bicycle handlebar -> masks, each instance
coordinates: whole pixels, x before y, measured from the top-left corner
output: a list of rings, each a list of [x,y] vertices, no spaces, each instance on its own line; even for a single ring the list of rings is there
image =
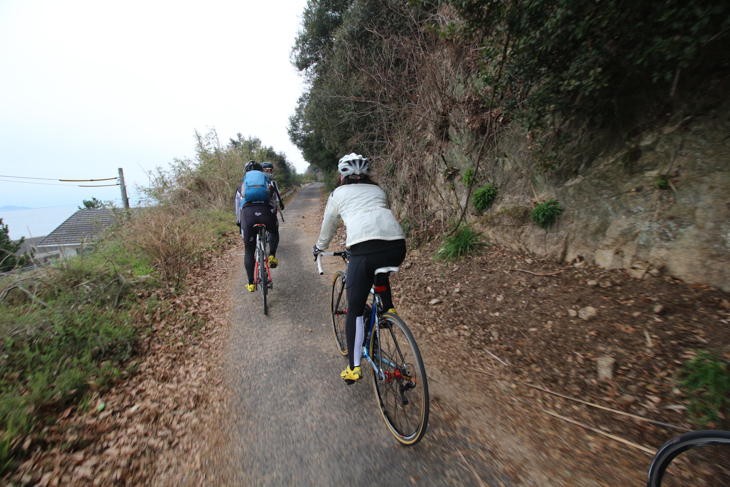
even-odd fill
[[[342,256],[346,261],[349,254],[349,251],[330,252],[320,251],[317,255],[317,259],[316,259],[319,272],[320,276],[324,274],[324,271],[322,266],[321,261],[322,256]]]

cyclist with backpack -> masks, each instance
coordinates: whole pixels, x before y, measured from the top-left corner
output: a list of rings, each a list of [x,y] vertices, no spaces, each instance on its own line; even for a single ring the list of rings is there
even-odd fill
[[[246,287],[249,292],[256,292],[254,277],[256,234],[253,226],[260,223],[265,225],[269,235],[270,254],[268,260],[270,269],[278,266],[278,261],[275,256],[279,241],[278,221],[276,217],[276,210],[270,202],[270,193],[271,189],[270,182],[263,171],[262,165],[255,161],[249,161],[245,166],[245,173],[242,183],[237,188],[235,200],[237,224],[240,228],[245,247],[244,264],[249,282]]]
[[[368,160],[357,154],[352,153],[341,158],[338,164],[339,180],[337,188],[330,194],[325,210],[320,236],[313,248],[315,259],[319,252],[327,249],[334,236],[340,217],[344,222],[347,234],[346,245],[350,253],[350,259],[347,267],[346,286],[348,305],[345,325],[349,365],[340,375],[348,385],[363,378],[360,365],[361,349],[354,343],[362,343],[364,338],[364,323],[363,314],[376,269],[387,266],[399,266],[406,257],[406,243],[400,224],[387,206],[386,194],[369,176],[370,168]],[[378,284],[387,286],[387,291],[380,294],[384,308],[391,313],[395,313],[387,275],[380,275],[383,281]]]
[[[284,205],[279,190],[278,185],[273,174],[274,167],[272,163],[268,162],[264,162],[261,164],[264,173],[270,181],[270,185],[272,190],[270,200],[271,204],[276,208],[278,206],[282,210],[284,210]]]

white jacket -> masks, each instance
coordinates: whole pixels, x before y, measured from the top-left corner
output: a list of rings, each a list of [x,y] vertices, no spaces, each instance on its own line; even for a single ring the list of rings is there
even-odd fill
[[[399,223],[388,208],[384,191],[374,184],[348,184],[336,188],[329,197],[326,207],[320,235],[316,245],[320,250],[326,250],[334,236],[340,216],[346,227],[347,234],[346,247],[348,248],[358,243],[370,240],[385,240],[390,241],[404,239],[404,235]]]

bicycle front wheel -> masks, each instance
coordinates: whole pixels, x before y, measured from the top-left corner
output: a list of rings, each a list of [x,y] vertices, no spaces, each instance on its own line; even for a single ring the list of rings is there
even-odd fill
[[[686,433],[674,438],[664,444],[656,454],[650,466],[647,483],[647,487],[704,486],[725,486],[730,485],[730,442],[730,431],[712,430],[705,430]]]
[[[331,303],[331,307],[333,330],[338,349],[342,355],[348,355],[345,326],[347,314],[347,299],[345,287],[345,273],[342,271],[337,271],[334,276],[332,284]]]
[[[377,367],[372,373],[374,389],[379,403],[382,415],[391,433],[404,445],[414,445],[422,439],[426,431],[429,414],[429,399],[427,378],[419,349],[410,331],[405,324],[398,316],[385,312],[372,332],[369,347],[369,354]]]
[[[265,316],[268,313],[267,304],[268,278],[265,247],[263,241],[258,236],[257,248],[258,268],[259,274],[258,278],[261,289],[263,304],[263,310]]]

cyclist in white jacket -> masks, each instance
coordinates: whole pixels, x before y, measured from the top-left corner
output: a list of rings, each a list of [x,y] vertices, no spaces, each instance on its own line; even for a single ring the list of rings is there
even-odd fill
[[[346,285],[348,304],[348,311],[346,319],[346,336],[349,355],[349,366],[340,376],[348,385],[362,378],[362,371],[360,366],[361,350],[355,343],[362,343],[364,336],[363,315],[376,268],[387,266],[399,266],[406,257],[406,245],[401,226],[387,206],[385,193],[369,176],[369,161],[360,155],[352,153],[339,160],[338,169],[340,174],[338,187],[331,193],[326,206],[320,236],[313,250],[315,258],[320,251],[327,249],[333,237],[340,218],[344,221],[347,233],[346,246],[350,253],[350,260],[347,268]],[[386,275],[379,275],[385,280],[379,284],[387,285],[387,291],[380,294],[385,309],[394,314],[391,291]]]

